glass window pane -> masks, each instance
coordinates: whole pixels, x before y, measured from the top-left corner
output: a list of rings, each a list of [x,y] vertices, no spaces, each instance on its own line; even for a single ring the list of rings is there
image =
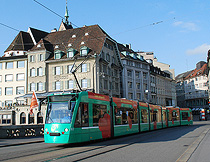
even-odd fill
[[[2,70],[2,63],[0,63],[0,70]]]
[[[12,95],[13,93],[13,88],[12,87],[8,87],[6,88],[5,89],[5,95]]]
[[[73,51],[69,51],[68,53],[68,57],[73,57],[74,56],[74,52]]]
[[[35,91],[35,83],[31,83],[31,91]]]
[[[69,80],[69,89],[73,89],[74,88],[73,85],[73,80]]]
[[[22,61],[17,61],[17,68],[24,68],[24,63],[26,62]]]
[[[34,77],[35,75],[35,68],[31,69],[31,76]]]
[[[24,87],[17,87],[17,90],[16,94],[24,94]]]
[[[24,79],[24,74],[17,74],[17,81],[23,81]]]
[[[55,84],[56,90],[60,90],[60,82],[56,82],[56,86]]]
[[[6,64],[5,69],[12,69],[13,67],[13,62],[6,62],[5,66]]]
[[[82,72],[87,72],[87,64],[82,64]]]
[[[38,76],[42,76],[43,74],[43,72],[42,68],[38,68]]]
[[[87,79],[82,79],[82,88],[87,88]]]
[[[38,83],[38,91],[42,91],[43,89],[43,83]]]
[[[7,75],[5,75],[5,82],[12,81],[13,81],[13,75],[11,74]]]
[[[68,74],[71,74],[72,68],[73,65],[68,65]]]
[[[60,75],[61,74],[60,69],[60,67],[55,67],[55,75]]]
[[[40,54],[40,56],[39,60],[42,61],[43,61],[43,54]]]

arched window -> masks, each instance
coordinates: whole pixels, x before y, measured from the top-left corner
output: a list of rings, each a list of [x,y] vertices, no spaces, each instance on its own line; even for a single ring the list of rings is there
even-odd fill
[[[41,112],[40,111],[37,115],[37,124],[42,124],[43,122],[43,116]]]
[[[20,124],[26,124],[26,115],[23,111],[20,115]]]
[[[30,124],[34,124],[34,112],[33,114],[29,114],[29,122],[28,123]]]

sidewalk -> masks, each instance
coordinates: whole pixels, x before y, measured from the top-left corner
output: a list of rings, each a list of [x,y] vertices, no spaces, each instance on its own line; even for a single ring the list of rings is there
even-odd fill
[[[0,147],[14,146],[19,145],[34,143],[37,143],[44,142],[44,137],[26,137],[24,138],[16,138],[4,139],[0,139]]]

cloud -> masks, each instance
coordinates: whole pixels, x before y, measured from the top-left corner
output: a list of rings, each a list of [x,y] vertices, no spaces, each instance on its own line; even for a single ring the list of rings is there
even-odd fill
[[[186,30],[194,31],[198,31],[200,29],[198,27],[195,23],[189,22],[177,21],[172,24],[175,26],[180,27]]]
[[[185,52],[189,55],[206,55],[207,54],[209,49],[210,49],[210,45],[206,44],[203,44],[193,49],[190,49]]]

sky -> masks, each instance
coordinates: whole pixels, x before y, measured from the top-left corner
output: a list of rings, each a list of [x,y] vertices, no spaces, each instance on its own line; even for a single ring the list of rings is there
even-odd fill
[[[69,20],[75,25],[74,28],[98,24],[103,29],[116,41],[123,44],[131,44],[132,49],[136,51],[154,52],[154,54],[158,61],[164,63],[169,64],[171,69],[175,69],[175,76],[179,74],[196,68],[196,64],[200,61],[207,61],[207,53],[210,48],[210,37],[208,36],[210,28],[209,18],[210,12],[210,5],[209,0],[68,0]],[[0,0],[0,56],[2,56],[7,48],[11,43],[18,33],[18,31],[27,31],[29,26],[38,29],[49,32],[55,28],[59,28],[62,19],[37,3],[38,2],[44,5],[61,16],[64,16],[65,12],[66,0]],[[5,25],[14,28],[16,30],[3,26]]]

